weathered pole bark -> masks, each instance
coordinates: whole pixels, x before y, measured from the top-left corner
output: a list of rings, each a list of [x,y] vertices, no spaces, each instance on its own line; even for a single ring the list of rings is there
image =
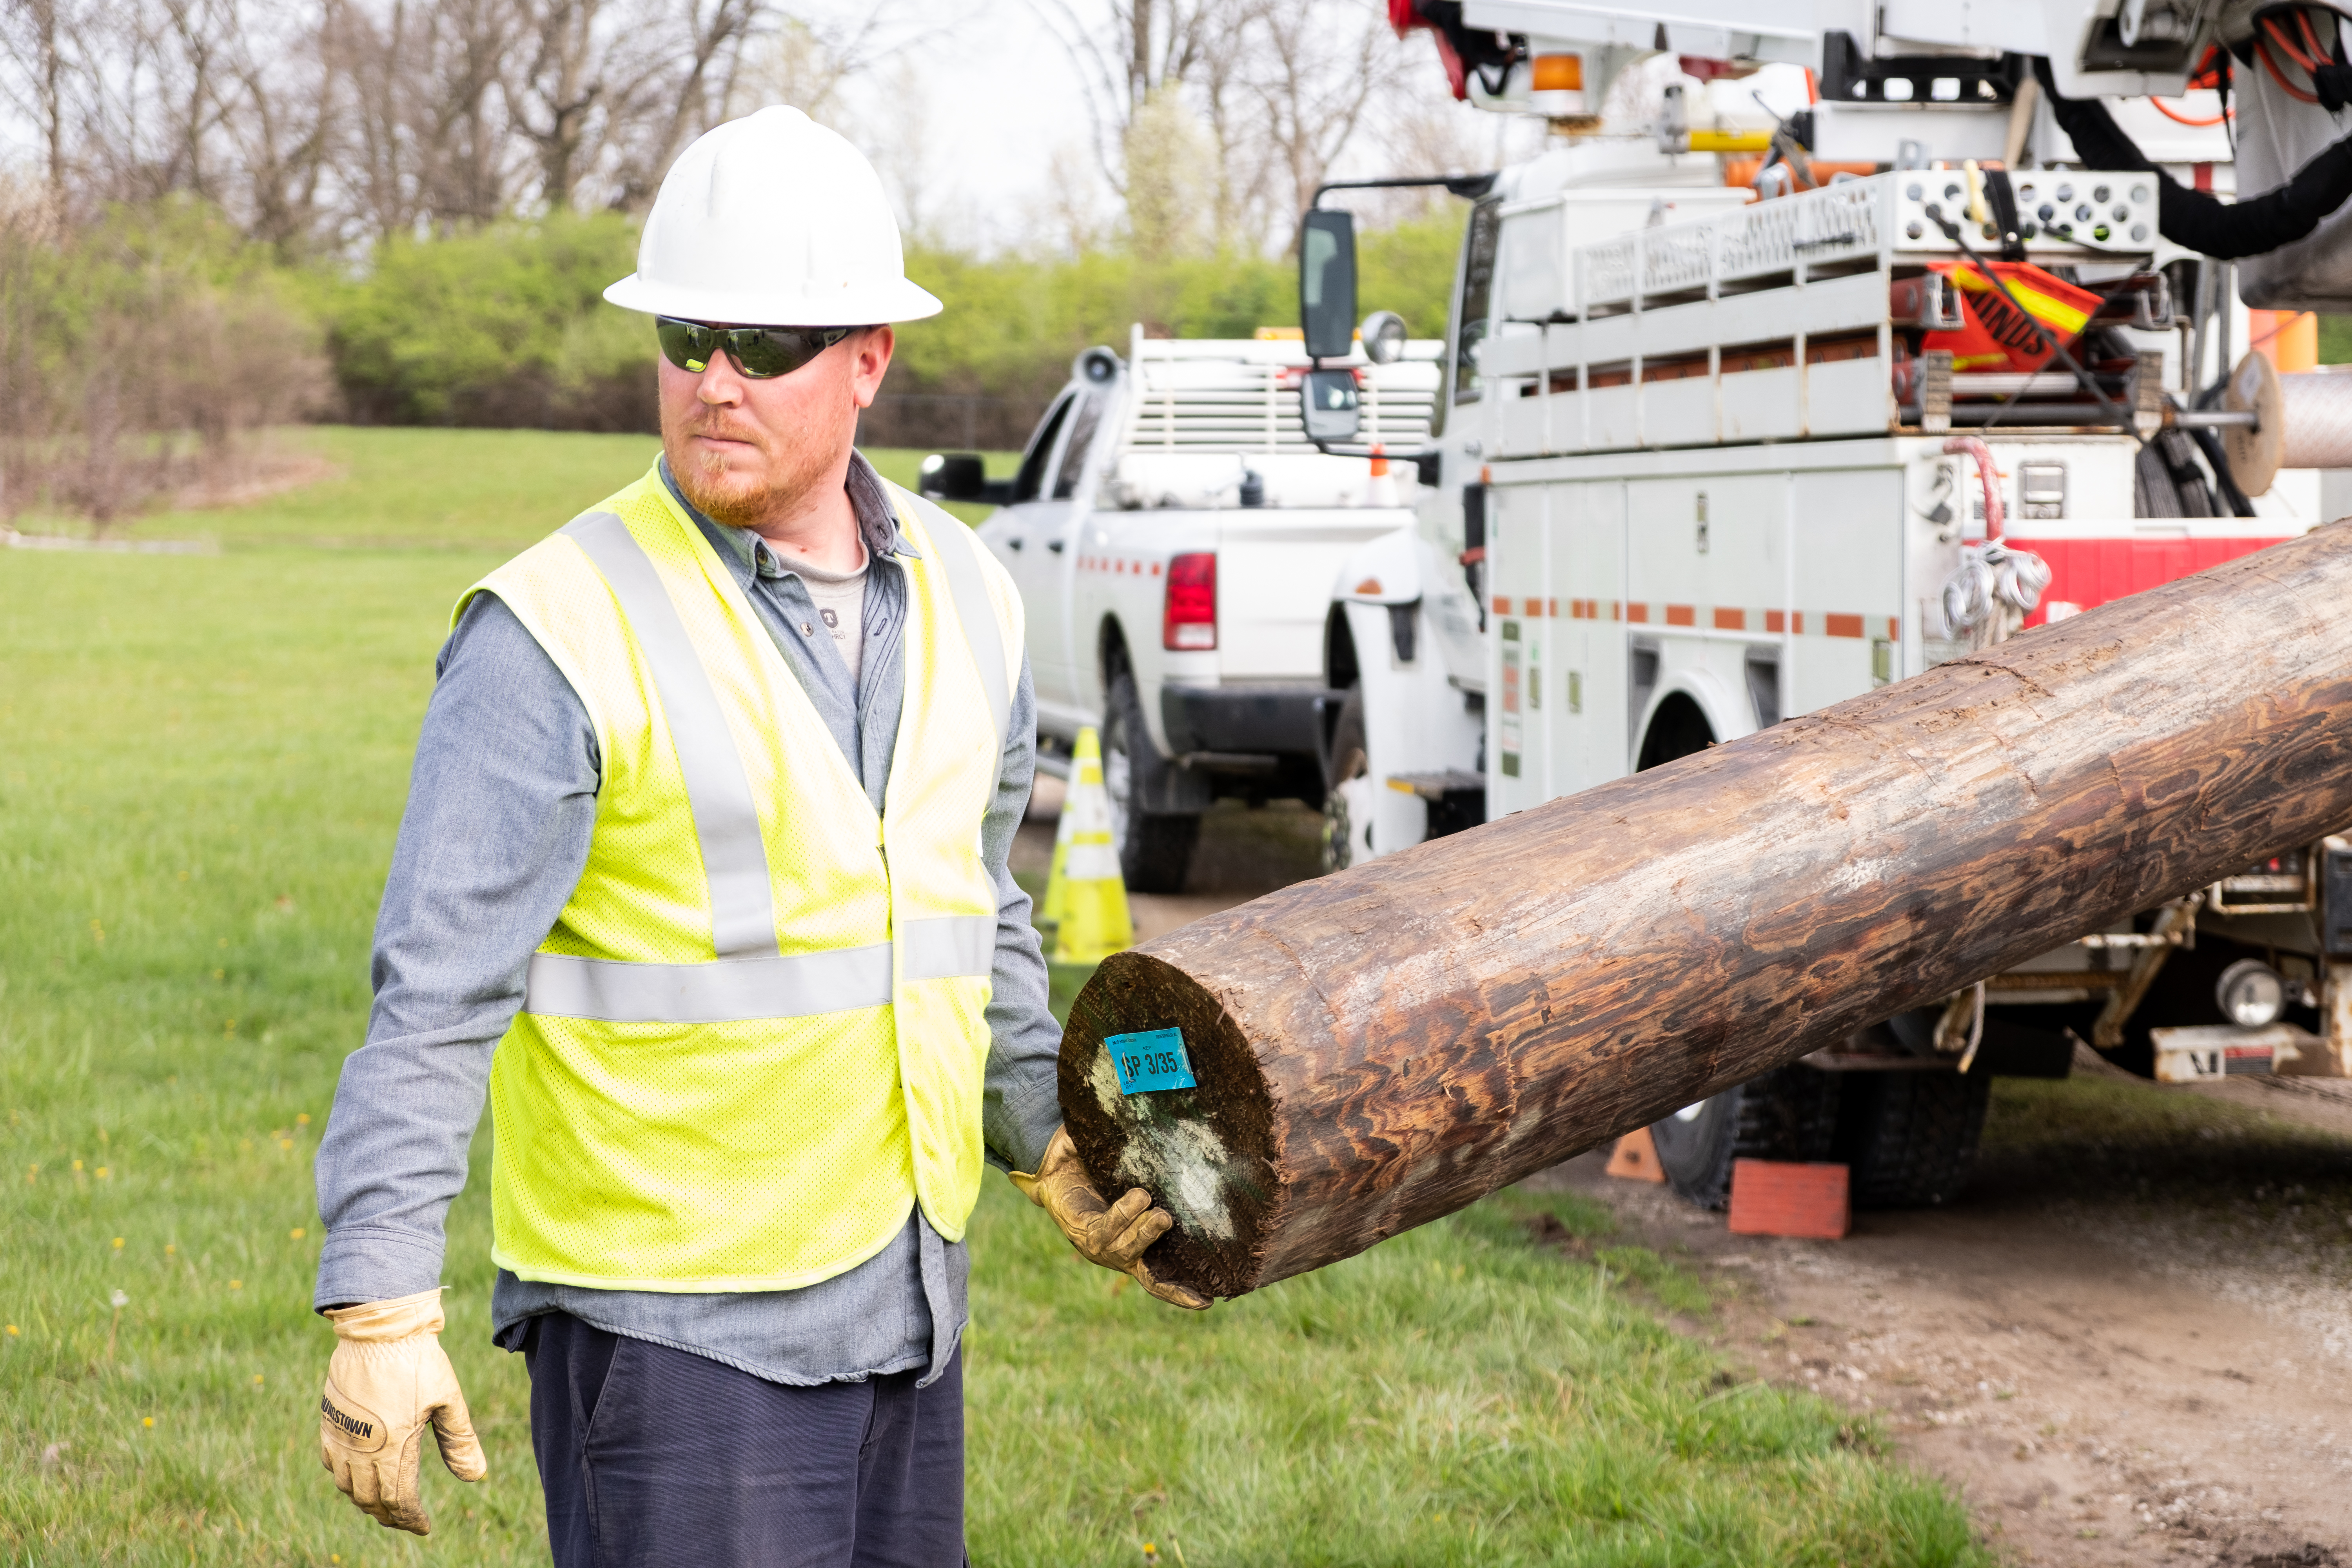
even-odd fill
[[[1708,751],[1213,916],[1106,962],[1076,1001],[1061,1055],[1060,1099],[1079,1151],[1105,1187],[1147,1186],[1179,1222],[1149,1257],[1160,1274],[1228,1297],[1339,1259],[1686,1104],[2352,819],[2352,520]],[[1198,1088],[1123,1096],[1102,1043],[1107,1035],[1181,1027]]]

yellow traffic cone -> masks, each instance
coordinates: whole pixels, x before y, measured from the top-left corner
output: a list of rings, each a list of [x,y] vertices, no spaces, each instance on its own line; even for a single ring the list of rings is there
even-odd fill
[[[1108,797],[1103,785],[1098,736],[1094,727],[1086,727],[1077,737],[1056,840],[1055,858],[1040,919],[1055,921],[1055,938],[1051,958],[1055,963],[1096,963],[1132,944],[1133,931],[1111,829]]]

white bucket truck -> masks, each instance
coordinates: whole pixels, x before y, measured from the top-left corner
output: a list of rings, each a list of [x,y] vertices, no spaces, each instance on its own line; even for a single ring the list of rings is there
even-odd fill
[[[1762,729],[2003,637],[2303,531],[2322,518],[2318,473],[2281,472],[2280,395],[2241,293],[2266,306],[2343,308],[2332,219],[2280,259],[2352,186],[2327,124],[2305,172],[2274,171],[2233,207],[2230,141],[2310,139],[2313,111],[2269,86],[2277,63],[2237,10],[2188,0],[1991,5],[1684,4],[1680,22],[1579,0],[1401,0],[1397,12],[1435,30],[1460,92],[1492,108],[1549,117],[1553,150],[1486,178],[1433,181],[1472,195],[1414,525],[1366,543],[1334,575],[1326,636],[1328,865],[1353,865]],[[1940,1203],[1965,1181],[1994,1073],[2063,1077],[2078,1041],[2168,1080],[2248,1071],[2352,1075],[2352,845],[2284,845],[2265,863],[1671,1117],[1653,1129],[1662,1163],[1685,1195],[1720,1205],[1738,1156],[1845,1161],[1859,1204]],[[1340,350],[1356,307],[1351,229],[1318,195],[1302,242],[1302,309],[1309,352]],[[1595,114],[1616,74],[1656,53],[1679,54],[1681,72],[1634,135]],[[1308,432],[1332,452],[1358,452],[1343,380],[1310,369],[1301,394]]]

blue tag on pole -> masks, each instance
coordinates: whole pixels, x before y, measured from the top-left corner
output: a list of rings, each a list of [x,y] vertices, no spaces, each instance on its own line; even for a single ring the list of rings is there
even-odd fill
[[[1165,1029],[1108,1037],[1104,1044],[1112,1056],[1123,1095],[1197,1087],[1179,1028]]]

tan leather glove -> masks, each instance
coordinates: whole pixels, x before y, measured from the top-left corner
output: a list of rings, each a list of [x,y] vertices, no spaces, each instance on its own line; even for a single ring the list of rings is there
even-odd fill
[[[1129,1275],[1157,1299],[1190,1310],[1206,1310],[1211,1301],[1188,1287],[1157,1279],[1140,1256],[1174,1224],[1165,1209],[1153,1207],[1149,1192],[1133,1187],[1115,1204],[1108,1205],[1090,1180],[1065,1127],[1051,1138],[1035,1173],[1010,1173],[1012,1181],[1035,1204],[1045,1208],[1081,1256],[1098,1266]]]
[[[453,1367],[437,1341],[445,1322],[438,1289],[384,1301],[329,1310],[338,1339],[323,1389],[320,1434],[322,1460],[339,1489],[380,1523],[425,1537],[431,1530],[420,1490],[420,1457],[424,1427],[434,1427],[443,1462],[460,1481],[476,1482],[487,1475],[487,1465]]]

